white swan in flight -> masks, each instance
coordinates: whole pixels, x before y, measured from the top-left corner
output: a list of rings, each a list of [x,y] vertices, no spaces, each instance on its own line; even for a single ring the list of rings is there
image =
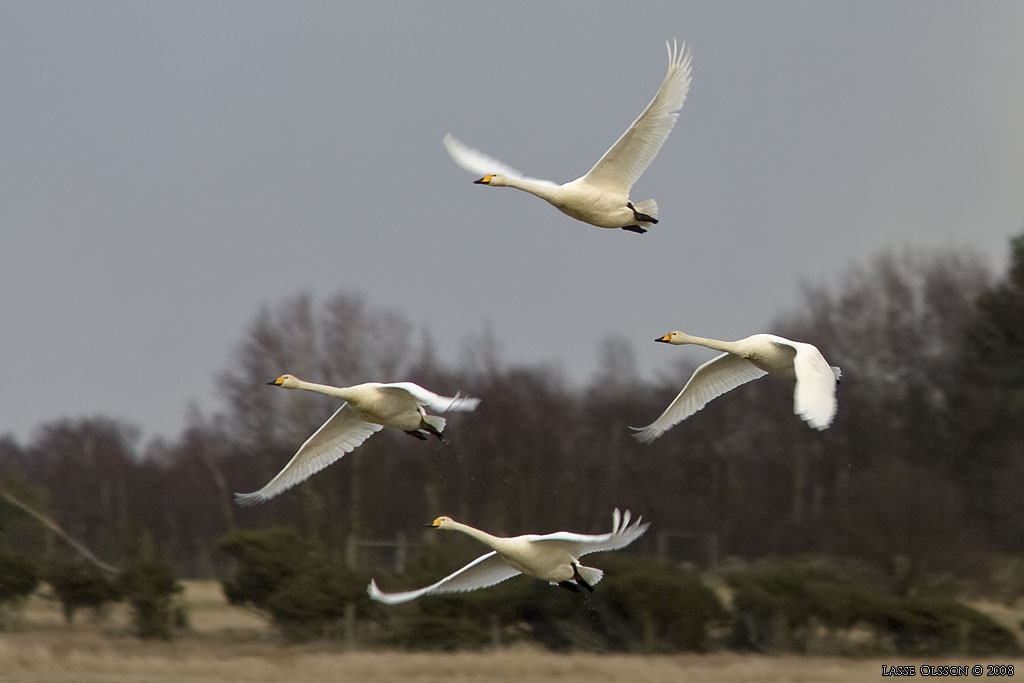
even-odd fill
[[[644,428],[636,428],[635,438],[644,443],[650,443],[676,424],[702,409],[708,402],[740,385],[770,374],[796,379],[793,411],[816,430],[825,430],[831,423],[837,410],[836,385],[841,376],[840,368],[829,365],[816,347],[808,343],[796,342],[773,334],[757,334],[735,341],[725,341],[693,336],[677,330],[654,340],[675,345],[694,344],[725,352],[698,367],[682,390],[658,419]]]
[[[494,585],[523,573],[578,592],[584,589],[591,591],[604,575],[602,570],[581,565],[578,558],[589,553],[614,550],[627,546],[645,533],[649,525],[638,518],[631,526],[629,510],[622,515],[616,507],[613,513],[613,525],[610,534],[587,535],[563,531],[542,535],[530,534],[512,537],[498,537],[443,516],[434,520],[431,527],[460,531],[480,541],[492,549],[449,576],[427,587],[406,592],[388,593],[381,591],[373,579],[368,587],[369,596],[374,600],[389,604],[403,603],[428,594],[467,592]]]
[[[342,399],[346,402],[304,443],[281,471],[262,488],[252,493],[235,493],[236,504],[247,506],[263,502],[294,486],[349,453],[385,426],[400,429],[421,440],[431,434],[441,439],[446,422],[444,418],[426,414],[424,407],[438,412],[475,410],[480,399],[461,396],[449,397],[441,396],[411,382],[386,383],[367,383],[349,387],[336,387],[308,382],[289,374],[284,374],[268,384],[284,388],[309,390]]]
[[[473,182],[498,187],[513,187],[538,196],[573,218],[603,228],[618,228],[643,234],[649,226],[658,222],[658,208],[654,198],[634,203],[629,200],[629,190],[650,164],[668,137],[684,104],[691,80],[691,58],[684,45],[678,47],[674,41],[668,45],[669,62],[667,74],[654,97],[643,112],[611,147],[584,176],[561,185],[548,181],[527,177],[507,165],[465,145],[449,134],[444,137],[443,144],[454,161],[460,166],[483,177]]]

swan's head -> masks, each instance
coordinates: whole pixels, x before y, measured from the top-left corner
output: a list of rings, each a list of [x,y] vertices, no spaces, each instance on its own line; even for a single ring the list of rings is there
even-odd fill
[[[680,331],[673,331],[655,339],[655,341],[665,343],[679,345],[687,344],[689,336],[685,333]]]
[[[503,186],[507,185],[505,176],[498,174],[488,174],[483,177],[474,181],[474,184],[481,184],[495,186]]]
[[[429,526],[442,529],[446,528],[450,528],[450,525],[454,523],[450,517],[446,516],[440,516],[433,521]]]
[[[268,383],[270,385],[286,388],[297,388],[299,383],[299,379],[290,374],[285,374],[280,376],[276,379]]]

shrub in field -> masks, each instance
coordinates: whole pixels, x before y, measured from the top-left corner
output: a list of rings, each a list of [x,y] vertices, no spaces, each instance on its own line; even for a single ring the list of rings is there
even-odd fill
[[[617,558],[604,562],[607,573],[600,586],[612,612],[621,621],[615,627],[621,649],[668,652],[685,651],[701,652],[707,648],[709,626],[716,622],[724,622],[728,615],[715,594],[701,582],[697,574],[664,564],[627,558]]]
[[[131,606],[132,622],[135,633],[141,638],[151,638],[170,639],[172,624],[181,621],[182,615],[174,609],[173,597],[183,590],[167,563],[157,559],[136,560],[121,573],[119,588]]]
[[[0,554],[0,629],[6,628],[8,619],[8,613],[11,608],[16,607],[30,594],[36,589],[39,580],[37,568],[26,556],[3,550]]]
[[[344,632],[346,620],[355,616],[355,610],[366,612],[370,602],[365,590],[370,578],[368,574],[348,570],[340,560],[329,555],[323,547],[289,529],[270,529],[233,532],[221,538],[217,545],[219,550],[234,559],[233,574],[221,582],[231,604],[246,604],[265,612],[286,637],[293,640],[304,640],[317,637],[338,637]]]
[[[978,655],[1015,653],[1019,649],[1014,635],[982,613],[952,600],[901,596],[884,592],[868,586],[841,581],[819,574],[804,573],[793,567],[777,565],[733,574],[727,578],[734,590],[734,645],[743,648],[771,651],[805,652],[817,626],[834,631],[865,625],[876,633],[876,641],[887,641],[896,652],[904,654],[932,654],[955,653]]]
[[[1009,654],[1020,652],[1017,641],[1011,632],[987,616],[967,606],[951,600],[927,598],[900,598],[863,591],[855,608],[864,621],[890,634],[898,652],[909,654],[936,654],[956,652],[973,655]]]
[[[119,587],[116,582],[92,565],[84,562],[63,559],[51,561],[44,569],[44,578],[51,586],[61,602],[66,622],[71,625],[76,610],[82,608],[98,609],[121,598]]]
[[[0,552],[0,605],[4,605],[18,600],[27,596],[33,592],[38,584],[39,579],[37,567],[25,556],[11,552]]]
[[[220,538],[216,543],[217,550],[234,559],[233,573],[227,578],[220,580],[229,603],[237,605],[249,605],[266,611],[271,595],[299,573],[314,548],[311,542],[294,530],[283,528],[271,528],[258,530],[231,532]]]
[[[303,568],[271,594],[267,602],[267,608],[274,623],[287,638],[294,640],[304,640],[317,637],[341,637],[344,632],[344,620],[351,609],[365,608],[369,602],[365,588],[370,579],[364,574],[350,571],[338,562],[315,556],[309,556]]]

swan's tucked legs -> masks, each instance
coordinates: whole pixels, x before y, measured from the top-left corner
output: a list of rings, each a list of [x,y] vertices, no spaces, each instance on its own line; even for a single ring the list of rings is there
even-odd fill
[[[566,581],[562,581],[557,584],[561,587],[569,590],[575,593],[580,593],[582,592],[580,588],[577,584],[567,580]]]
[[[627,206],[633,213],[636,220],[642,222],[648,222],[653,224],[657,224],[658,220],[648,215],[641,213],[637,212],[635,208],[631,202],[627,202]],[[623,229],[629,229],[628,227]]]
[[[647,230],[638,225],[633,225],[629,226],[623,226],[622,229],[640,234],[643,234],[647,232]]]
[[[419,440],[425,440],[428,438],[418,430],[410,430],[405,432],[411,436]]]

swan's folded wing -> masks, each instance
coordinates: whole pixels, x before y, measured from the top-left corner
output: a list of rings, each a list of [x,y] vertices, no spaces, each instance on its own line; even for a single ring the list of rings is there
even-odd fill
[[[395,593],[386,593],[380,590],[373,579],[366,590],[372,599],[389,604],[396,604],[409,601],[428,594],[437,594],[467,592],[491,586],[516,576],[521,573],[507,564],[503,558],[493,550],[475,560],[457,571],[434,584],[417,590]]]
[[[683,107],[691,80],[691,58],[684,45],[677,47],[674,42],[668,46],[669,62],[667,74],[654,97],[643,112],[583,178],[585,182],[606,191],[626,194],[653,160],[667,139],[677,120],[679,110]]]
[[[644,534],[649,527],[649,523],[641,523],[643,519],[638,517],[634,523],[630,524],[631,513],[627,510],[621,516],[617,507],[613,513],[613,527],[611,532],[607,534],[593,535],[581,534],[565,531],[531,537],[531,542],[545,544],[555,544],[565,549],[577,558],[590,553],[617,550],[630,544]]]
[[[671,427],[702,409],[711,400],[747,382],[763,377],[767,373],[747,360],[732,354],[724,353],[699,366],[682,390],[662,414],[651,424],[642,428],[633,428],[636,432],[633,436],[640,442],[649,443],[660,436]]]
[[[479,403],[479,399],[457,394],[453,398],[436,394],[412,382],[398,382],[378,385],[383,390],[402,390],[411,395],[419,404],[427,407],[436,412],[463,411],[474,411]]]
[[[558,187],[558,184],[548,180],[538,179],[525,176],[520,172],[484,153],[470,147],[455,138],[450,133],[443,138],[442,142],[449,154],[456,164],[469,171],[482,176],[489,174],[498,174],[540,185],[551,187]]]
[[[247,506],[264,502],[303,481],[355,449],[374,433],[382,429],[382,425],[363,421],[346,402],[305,442],[282,470],[262,488],[252,493],[235,493],[236,504]]]
[[[794,368],[796,379],[794,398],[794,412],[816,429],[823,430],[829,427],[837,411],[837,403],[835,394],[837,373],[827,362],[815,346],[803,343],[793,343],[792,347],[796,352],[794,359]]]

